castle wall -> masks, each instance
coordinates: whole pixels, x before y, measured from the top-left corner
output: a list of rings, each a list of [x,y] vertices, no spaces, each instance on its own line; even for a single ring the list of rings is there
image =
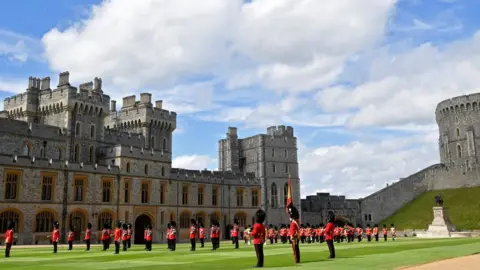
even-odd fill
[[[480,166],[476,165],[469,168],[462,166],[449,167],[443,166],[436,167],[431,169],[426,176],[425,182],[428,190],[434,190],[451,189],[473,187],[480,186]]]

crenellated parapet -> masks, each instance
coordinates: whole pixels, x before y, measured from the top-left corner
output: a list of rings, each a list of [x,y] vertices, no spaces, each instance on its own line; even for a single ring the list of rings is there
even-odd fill
[[[446,117],[459,116],[465,113],[474,112],[478,112],[480,108],[479,109],[480,101],[480,93],[473,94],[460,96],[445,100],[441,102],[437,105],[435,113],[437,122],[442,119]]]
[[[260,186],[260,182],[258,178],[255,177],[254,173],[239,174],[229,171],[224,171],[200,170],[193,170],[177,168],[171,168],[170,175],[171,179],[182,181],[199,182],[216,184],[231,185],[256,186]]]
[[[147,160],[161,162],[170,162],[172,157],[172,153],[163,150],[159,151],[152,149],[146,149],[142,147],[135,146],[129,145],[117,145],[107,148],[105,154],[105,158],[108,159],[122,158],[137,159]]]
[[[281,126],[272,126],[267,128],[267,135],[274,136],[289,136],[293,137],[294,136],[294,132],[293,127],[289,126],[279,125]]]

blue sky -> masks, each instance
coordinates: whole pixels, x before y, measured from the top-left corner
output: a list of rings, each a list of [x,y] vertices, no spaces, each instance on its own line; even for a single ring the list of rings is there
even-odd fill
[[[434,116],[435,105],[445,98],[477,91],[480,77],[480,48],[480,20],[474,13],[480,9],[480,1],[442,0],[368,0],[362,1],[334,0],[330,1],[286,0],[278,1],[258,0],[154,1],[19,0],[3,2],[0,20],[0,100],[26,89],[28,76],[51,76],[55,84],[60,71],[68,70],[75,85],[102,76],[105,91],[121,105],[121,96],[151,91],[155,99],[164,99],[164,108],[177,111],[178,121],[174,139],[174,166],[216,169],[217,141],[224,136],[228,126],[237,126],[241,137],[263,132],[271,125],[292,125],[299,142],[299,157],[303,195],[319,191],[361,197],[438,161],[437,132]]]

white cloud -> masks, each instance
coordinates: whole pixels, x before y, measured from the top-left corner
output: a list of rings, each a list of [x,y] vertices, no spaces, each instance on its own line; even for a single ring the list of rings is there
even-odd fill
[[[0,29],[0,57],[2,56],[6,57],[11,61],[19,62],[23,63],[31,58],[35,60],[41,60],[41,49],[38,41],[30,37],[13,32],[2,29]]]
[[[2,78],[0,76],[0,91],[10,93],[17,94],[23,92],[24,92],[28,85],[28,80],[26,79],[23,81],[18,80],[14,79],[10,79]]]
[[[183,155],[181,156],[175,157],[172,161],[172,167],[177,168],[181,168],[198,170],[209,169],[211,170],[216,168],[217,166],[217,160],[206,155]]]

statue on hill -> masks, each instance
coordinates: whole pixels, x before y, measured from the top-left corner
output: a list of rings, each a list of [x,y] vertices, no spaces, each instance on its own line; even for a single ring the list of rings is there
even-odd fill
[[[439,194],[435,196],[436,206],[444,207],[443,206],[444,202],[442,196],[440,192]]]

